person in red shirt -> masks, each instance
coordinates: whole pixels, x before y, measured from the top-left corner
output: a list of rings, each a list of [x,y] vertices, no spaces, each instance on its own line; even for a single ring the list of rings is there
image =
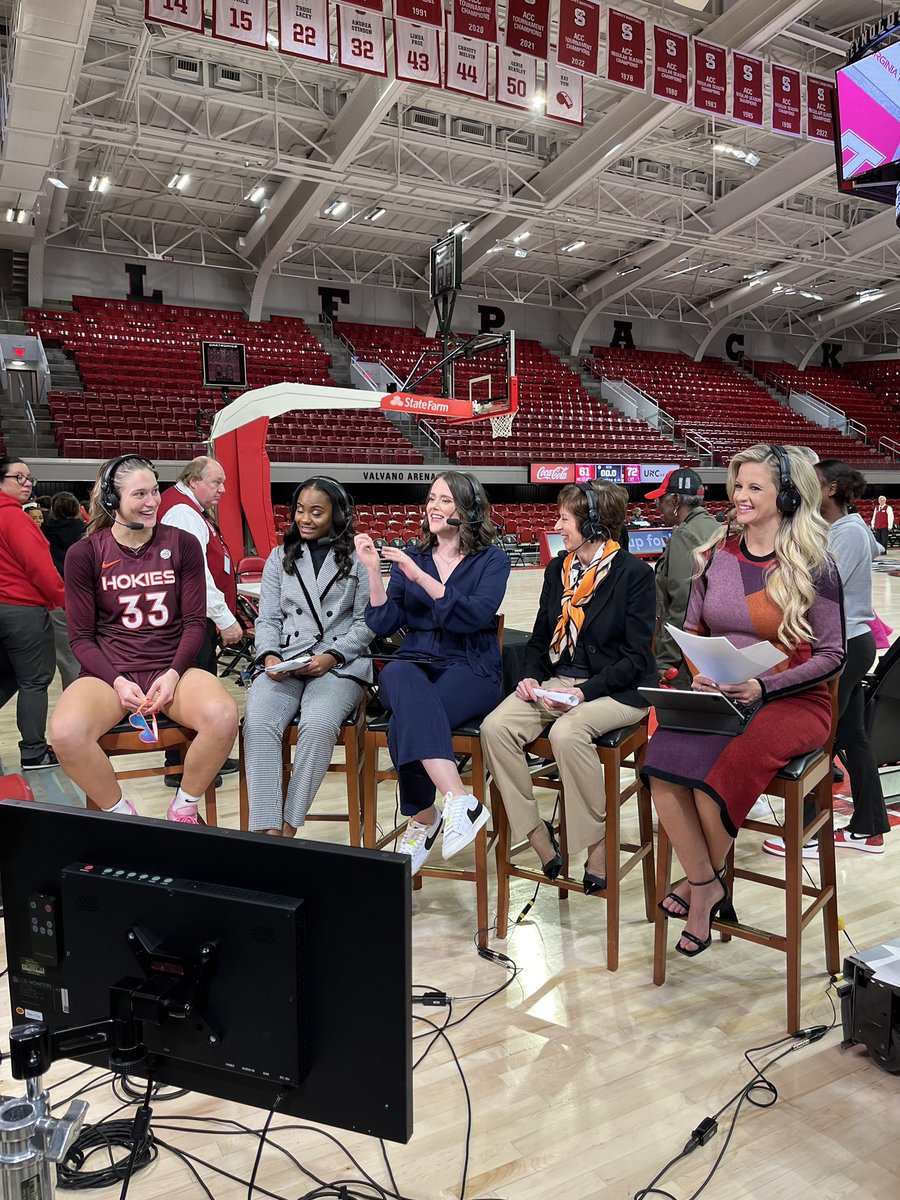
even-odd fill
[[[877,503],[872,513],[870,524],[876,539],[886,552],[888,548],[890,532],[894,525],[894,512],[892,507],[887,504],[886,496],[880,495],[877,499]]]
[[[237,732],[237,707],[217,679],[193,666],[205,633],[206,587],[203,554],[197,539],[180,530],[156,523],[160,497],[155,468],[147,459],[132,455],[111,460],[101,470],[92,490],[87,537],[69,550],[65,563],[66,610],[71,644],[83,675],[65,691],[51,719],[51,734],[62,769],[104,810],[134,814],[134,806],[122,793],[108,758],[96,742],[126,715],[139,710],[148,716],[160,712],[197,733],[186,755],[181,784],[168,808],[167,819],[197,825],[197,804],[229,753]]]
[[[26,463],[14,458],[3,456],[0,460],[0,708],[18,693],[16,720],[20,734],[20,754],[22,771],[53,767],[58,763],[46,740],[48,689],[55,670],[54,640],[49,612],[63,605],[63,584],[54,566],[47,541],[38,526],[22,508],[31,495],[35,481]]]

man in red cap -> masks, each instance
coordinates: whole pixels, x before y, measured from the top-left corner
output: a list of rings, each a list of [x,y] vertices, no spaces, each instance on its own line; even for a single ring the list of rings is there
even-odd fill
[[[718,522],[703,506],[705,487],[700,476],[690,468],[677,468],[668,474],[657,489],[647,494],[646,499],[655,501],[665,526],[672,526],[673,532],[656,566],[657,622],[655,654],[660,680],[682,687],[690,687],[690,676],[677,645],[664,626],[668,623],[679,629],[683,627],[692,581],[696,568],[694,553],[697,547],[710,540],[719,529]],[[677,671],[677,676],[666,675],[673,670]]]

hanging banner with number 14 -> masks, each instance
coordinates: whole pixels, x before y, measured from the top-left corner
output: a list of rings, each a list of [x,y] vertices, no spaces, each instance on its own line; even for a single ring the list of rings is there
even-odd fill
[[[199,33],[203,33],[204,0],[145,0],[145,19],[152,22],[173,26],[179,29]]]
[[[228,41],[260,49],[267,49],[267,0],[214,0],[212,34],[214,38]]]
[[[387,76],[385,41],[385,19],[374,12],[338,4],[338,65],[360,72],[382,76]]]
[[[328,8],[328,0],[279,0],[279,46],[282,53],[310,60],[327,63],[330,59],[330,46]]]
[[[397,19],[394,24],[395,75],[397,79],[437,87],[441,85],[438,29]]]

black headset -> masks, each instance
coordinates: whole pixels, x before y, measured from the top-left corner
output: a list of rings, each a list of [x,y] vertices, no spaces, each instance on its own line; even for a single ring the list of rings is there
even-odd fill
[[[472,491],[472,503],[467,508],[464,514],[465,523],[480,527],[484,519],[484,507],[482,502],[479,482],[474,475],[464,472],[458,473],[466,480]]]
[[[294,518],[299,497],[303,490],[313,487],[325,493],[332,502],[332,524],[336,535],[342,534],[351,522],[353,506],[353,499],[340,482],[331,477],[323,476],[314,476],[300,483],[294,490],[291,500],[291,517]]]
[[[128,454],[112,459],[103,471],[100,482],[100,495],[99,500],[100,506],[110,517],[119,509],[120,499],[114,487],[114,477],[117,470],[126,462],[136,462],[152,471],[158,481],[158,471],[150,460],[138,454]]]
[[[587,541],[594,541],[602,539],[608,539],[610,535],[608,528],[600,519],[597,504],[596,494],[592,483],[579,483],[575,485],[582,491],[586,498],[588,510],[587,516],[580,521],[580,534]]]
[[[776,501],[777,510],[785,516],[792,516],[800,508],[802,501],[801,494],[792,479],[789,455],[782,445],[770,445],[769,450],[776,460],[779,472],[779,486]]]

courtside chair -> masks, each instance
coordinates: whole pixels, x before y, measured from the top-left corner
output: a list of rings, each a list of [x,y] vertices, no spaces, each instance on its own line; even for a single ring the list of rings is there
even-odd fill
[[[137,754],[151,754],[171,748],[178,748],[181,753],[181,764],[167,765],[161,761],[156,764],[135,769],[121,770],[114,768],[117,780],[125,780],[160,777],[171,774],[180,775],[183,771],[183,763],[185,752],[196,735],[195,731],[179,725],[160,712],[157,716],[158,742],[149,745],[139,739],[139,731],[131,726],[126,718],[114,726],[97,740],[99,745],[109,758]],[[204,794],[205,823],[209,826],[217,826],[217,790],[214,780]],[[86,800],[88,809],[99,809],[98,805],[88,796]]]
[[[362,844],[362,805],[366,691],[356,709],[344,720],[336,745],[343,746],[344,760],[330,763],[327,772],[345,774],[347,781],[347,812],[317,810],[315,799],[306,817],[306,822],[323,821],[348,823],[349,844],[357,847]],[[286,798],[292,765],[292,750],[298,745],[299,712],[286,729],[282,743],[282,799]],[[239,828],[246,832],[249,828],[249,799],[244,758],[243,720],[239,732]]]
[[[391,848],[405,830],[405,820],[387,832],[379,833],[377,822],[378,788],[381,783],[398,779],[393,766],[386,768],[379,766],[379,752],[388,747],[387,732],[390,716],[375,699],[370,705],[366,720],[363,774],[363,843],[366,848],[377,849]],[[439,878],[474,882],[476,894],[476,938],[479,949],[488,948],[490,931],[489,922],[488,850],[496,835],[490,824],[480,830],[474,840],[474,863],[472,867],[429,864],[421,868],[413,880],[414,889],[420,889],[423,878]],[[460,775],[472,793],[484,806],[489,807],[488,777],[480,736],[481,720],[477,719],[452,731],[452,747],[458,760],[468,758],[468,766]],[[497,630],[502,649],[504,614],[497,614]]]
[[[735,937],[780,951],[786,958],[786,1008],[788,1033],[801,1028],[801,995],[802,939],[804,930],[820,912],[823,918],[826,972],[834,975],[840,968],[837,894],[832,797],[832,759],[837,716],[837,682],[831,681],[832,729],[824,748],[792,759],[765,788],[766,794],[784,798],[784,825],[772,820],[746,820],[742,828],[765,836],[782,836],[785,842],[784,877],[736,866],[733,846],[727,861],[726,883],[734,896],[735,880],[780,890],[784,897],[784,932],[766,930],[755,924],[713,922],[724,943]],[[657,908],[654,913],[655,928],[653,983],[663,985],[666,977],[667,925],[673,925],[673,936],[681,933],[682,921],[668,921]],[[671,888],[672,846],[661,823],[658,828],[656,902],[660,904]],[[817,836],[819,883],[815,883],[808,868],[815,868],[815,861],[802,859],[803,846]],[[803,826],[804,801],[809,796],[815,801],[815,816],[809,825]],[[747,903],[746,892],[734,897],[737,910]]]
[[[591,904],[598,898],[606,901],[606,957],[608,971],[618,970],[621,886],[626,876],[640,864],[642,868],[645,916],[648,922],[653,922],[654,857],[650,797],[638,780],[648,741],[648,720],[646,716],[640,723],[607,732],[594,740],[603,769],[605,808],[606,889],[582,900]],[[492,805],[497,832],[496,853],[498,884],[497,934],[501,939],[507,936],[509,920],[510,878],[519,878],[559,890],[561,900],[567,900],[569,891],[583,892],[581,861],[570,875],[567,843],[564,788],[559,778],[551,742],[546,731],[526,747],[526,752],[545,761],[531,772],[535,787],[553,790],[559,794],[559,843],[564,866],[556,880],[548,880],[539,867],[523,866],[516,860],[524,853],[534,858],[534,852],[527,840],[513,846],[505,808],[496,785],[491,783]],[[637,797],[638,841],[634,843],[621,841],[621,810],[632,797]],[[622,774],[624,768],[633,768],[634,778],[623,786]]]

